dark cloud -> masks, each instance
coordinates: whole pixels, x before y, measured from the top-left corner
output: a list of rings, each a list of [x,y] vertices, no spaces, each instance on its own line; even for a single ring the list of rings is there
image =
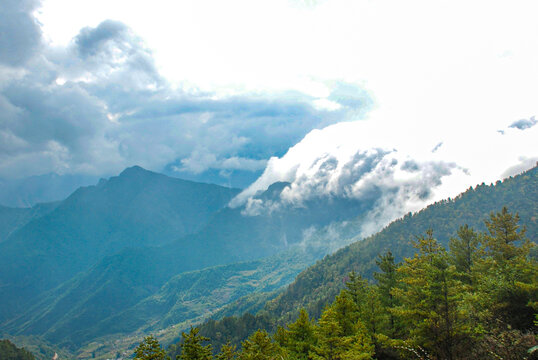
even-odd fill
[[[12,66],[21,66],[31,57],[35,54],[39,47],[41,42],[41,30],[37,22],[31,13],[39,4],[39,1],[25,0],[3,0],[0,9],[0,63]]]
[[[85,173],[97,175],[109,175],[133,164],[194,179],[207,179],[229,185],[246,186],[254,177],[248,174],[259,174],[271,156],[280,156],[312,130],[345,120],[367,109],[371,102],[365,91],[350,85],[335,83],[329,100],[338,104],[338,110],[326,110],[315,106],[316,98],[295,92],[267,95],[241,95],[223,98],[211,93],[195,92],[172,88],[157,70],[151,52],[140,38],[123,23],[107,20],[93,28],[83,28],[67,47],[60,48],[42,47],[38,56],[26,56],[25,76],[4,76],[0,90],[0,176],[24,176],[50,172]],[[34,21],[30,14],[36,3],[18,7],[20,13]],[[19,59],[13,59],[13,64],[22,65]],[[246,183],[229,183],[237,179]]]
[[[520,130],[524,130],[532,127],[538,122],[535,118],[535,116],[530,117],[532,118],[526,119],[521,119],[514,122],[508,127],[512,128],[516,128]]]

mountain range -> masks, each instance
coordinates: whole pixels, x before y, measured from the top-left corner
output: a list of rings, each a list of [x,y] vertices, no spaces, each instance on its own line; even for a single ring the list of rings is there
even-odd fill
[[[350,239],[350,244],[317,262],[300,273],[292,283],[276,296],[267,297],[263,300],[255,299],[257,314],[241,313],[240,308],[249,308],[248,299],[242,299],[229,305],[213,318],[200,326],[200,333],[210,338],[214,347],[218,348],[228,341],[238,345],[258,328],[263,328],[271,332],[276,330],[277,325],[283,325],[296,319],[302,307],[314,318],[319,317],[325,307],[333,301],[338,293],[345,287],[346,280],[353,271],[372,281],[374,272],[379,271],[376,261],[379,255],[391,250],[396,262],[413,255],[415,250],[411,241],[426,233],[427,229],[435,229],[434,236],[447,249],[450,237],[456,237],[458,228],[466,224],[478,231],[486,231],[484,221],[489,219],[489,214],[499,212],[505,206],[511,211],[518,214],[521,224],[526,230],[526,235],[533,243],[538,243],[538,166],[519,175],[488,185],[483,183],[471,188],[454,198],[437,202],[416,213],[410,213],[394,221],[379,232],[364,239],[359,236]],[[538,256],[535,245],[533,256]]]
[[[135,166],[108,180],[101,180],[97,185],[79,188],[65,200],[28,209],[9,209],[0,221],[6,222],[5,238],[0,244],[0,296],[2,303],[0,314],[1,331],[9,334],[37,336],[72,352],[99,339],[159,329],[178,323],[200,320],[244,295],[261,292],[271,292],[289,283],[304,268],[345,243],[352,236],[334,237],[324,228],[336,223],[340,233],[356,233],[361,215],[366,213],[373,204],[346,199],[320,198],[298,206],[281,207],[271,212],[255,215],[245,214],[245,206],[233,208],[226,205],[241,190],[171,178]],[[256,197],[266,200],[276,199],[289,183],[275,183]],[[24,213],[17,222],[13,214]],[[199,298],[192,294],[205,294]]]
[[[497,211],[503,206],[517,210],[531,240],[536,241],[537,225],[537,168],[495,184],[481,184],[452,199],[444,200],[395,221],[378,233],[363,239],[363,225],[374,204],[341,198],[320,197],[299,205],[282,205],[265,212],[249,214],[245,206],[230,207],[229,203],[241,190],[182,180],[151,172],[136,166],[127,169],[117,176],[77,190],[63,201],[39,204],[29,208],[0,208],[0,317],[0,332],[30,348],[47,349],[35,355],[43,357],[53,347],[62,353],[82,358],[108,358],[119,350],[128,352],[145,333],[158,333],[164,343],[174,342],[181,330],[211,318],[200,330],[218,343],[231,339],[238,344],[254,326],[274,330],[274,326],[294,319],[302,306],[316,317],[342,288],[347,274],[353,270],[370,279],[376,268],[375,260],[378,254],[390,249],[398,260],[413,254],[410,240],[431,228],[436,228],[436,236],[444,245],[464,222],[483,231],[483,221],[491,211]],[[289,184],[280,181],[253,197],[267,202],[276,201]],[[246,311],[259,314],[235,317]]]

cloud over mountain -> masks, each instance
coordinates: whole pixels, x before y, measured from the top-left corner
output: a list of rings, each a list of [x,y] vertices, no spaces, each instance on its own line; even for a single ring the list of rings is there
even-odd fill
[[[225,95],[173,86],[158,72],[152,53],[132,29],[119,21],[105,20],[95,27],[83,27],[67,46],[52,46],[43,39],[39,25],[32,15],[39,3],[27,1],[21,3],[12,1],[1,11],[0,16],[11,21],[0,21],[2,33],[10,36],[0,36],[0,84],[0,177],[16,177],[53,172],[104,175],[114,173],[133,163],[157,170],[165,170],[193,178],[213,169],[224,179],[232,172],[258,173],[270,157],[282,154],[311,130],[346,119],[348,115],[366,111],[370,103],[368,94],[355,86],[337,82],[333,84],[331,94],[324,99],[298,92]]]
[[[432,202],[454,196],[468,188],[484,181],[492,182],[517,173],[532,167],[538,159],[537,149],[534,141],[538,136],[536,129],[523,132],[510,129],[503,136],[492,128],[463,136],[458,132],[439,134],[443,139],[442,146],[438,146],[435,133],[426,134],[420,141],[402,127],[398,127],[389,119],[371,117],[366,120],[332,125],[320,130],[314,130],[282,157],[270,159],[262,176],[233,200],[231,206],[245,205],[245,215],[254,215],[273,211],[282,206],[301,207],[303,203],[318,198],[347,198],[375,204],[364,223],[364,233],[371,233],[378,230],[390,221],[410,211],[416,211]],[[277,199],[264,199],[256,196],[274,182],[290,182]],[[496,161],[496,166],[490,166],[491,161]],[[468,143],[467,138],[477,140]]]

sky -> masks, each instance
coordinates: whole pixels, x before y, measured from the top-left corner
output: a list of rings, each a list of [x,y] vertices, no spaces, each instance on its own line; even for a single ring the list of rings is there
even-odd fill
[[[535,17],[538,7],[535,1],[426,1],[310,0],[241,1],[33,0],[0,0],[0,178],[13,178],[50,173],[110,176],[133,164],[174,176],[246,188],[233,204],[246,204],[254,212],[265,206],[251,197],[275,181],[288,181],[293,185],[282,194],[282,201],[300,204],[302,199],[318,195],[360,197],[374,190],[379,191],[380,217],[390,217],[457,193],[475,184],[493,182],[533,166],[538,159],[538,125],[538,23]]]

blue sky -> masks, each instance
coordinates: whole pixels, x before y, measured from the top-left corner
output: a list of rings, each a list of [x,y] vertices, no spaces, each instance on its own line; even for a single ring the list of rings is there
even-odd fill
[[[416,194],[424,193],[418,187],[436,188],[429,200],[459,191],[477,182],[492,181],[534,164],[537,158],[535,115],[538,111],[538,25],[533,17],[537,6],[533,1],[500,2],[428,1],[220,1],[159,1],[2,0],[0,19],[0,178],[56,173],[107,176],[119,173],[124,168],[135,164],[175,176],[244,187],[258,179],[245,194],[251,194],[278,179],[293,182],[297,191],[291,197],[311,193],[311,189],[338,194],[357,194],[364,174],[344,181],[342,172],[377,153],[400,164],[415,160],[430,177],[419,171],[414,177],[434,179],[416,186]],[[412,175],[376,172],[398,186]],[[320,166],[331,158],[340,166]]]

